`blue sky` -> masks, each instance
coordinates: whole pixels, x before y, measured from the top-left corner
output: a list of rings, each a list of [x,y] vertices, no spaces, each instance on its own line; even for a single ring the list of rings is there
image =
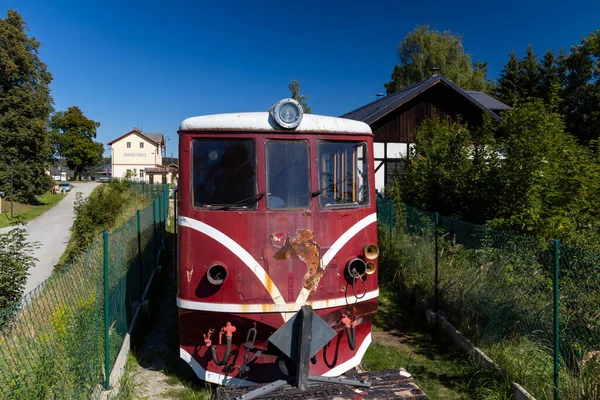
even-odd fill
[[[57,111],[78,104],[88,117],[101,122],[97,140],[106,143],[137,126],[148,132],[161,132],[171,139],[167,143],[167,152],[177,154],[177,129],[181,121],[189,116],[225,112],[266,110],[278,100],[289,95],[287,85],[292,78],[297,79],[314,113],[337,116],[375,99],[375,93],[384,92],[383,83],[388,80],[396,60],[397,45],[407,33],[420,24],[428,24],[437,29],[462,34],[466,51],[475,59],[489,62],[489,77],[498,76],[512,48],[521,54],[530,43],[539,55],[548,49],[569,48],[600,26],[600,1],[594,1],[456,1],[307,1],[162,1],[7,1],[1,0],[2,17],[9,8],[18,10],[29,25],[30,31],[42,44],[40,55],[55,78],[51,86]]]

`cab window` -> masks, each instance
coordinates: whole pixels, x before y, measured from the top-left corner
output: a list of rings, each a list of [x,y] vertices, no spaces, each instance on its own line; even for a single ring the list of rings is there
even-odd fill
[[[368,169],[366,143],[322,141],[318,145],[319,189],[316,193],[319,197],[320,206],[324,208],[340,208],[365,205],[369,203]]]
[[[309,144],[305,141],[299,141],[271,140],[266,143],[267,185],[267,207],[272,210],[283,209],[305,209],[309,207],[310,198],[309,187]]]
[[[197,207],[220,209],[255,209],[258,199],[256,181],[256,146],[254,141],[249,139],[195,139],[193,143],[192,153],[193,157],[192,167],[193,171],[193,204]]]

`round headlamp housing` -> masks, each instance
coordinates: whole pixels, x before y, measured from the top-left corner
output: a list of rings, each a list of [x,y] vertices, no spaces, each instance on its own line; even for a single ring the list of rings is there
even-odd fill
[[[293,129],[297,128],[301,121],[303,116],[302,106],[295,100],[290,98],[286,98],[281,100],[272,107],[269,112],[274,121],[280,126],[285,129]]]

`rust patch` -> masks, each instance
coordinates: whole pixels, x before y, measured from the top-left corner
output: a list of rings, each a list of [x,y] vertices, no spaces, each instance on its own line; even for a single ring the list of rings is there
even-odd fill
[[[304,213],[303,211],[303,216],[308,217],[312,217],[312,213],[309,211],[305,211]]]
[[[320,246],[314,240],[314,232],[307,230],[298,230],[294,238],[287,238],[284,245],[275,253],[274,258],[278,260],[284,260],[296,256],[307,265],[307,271],[304,277],[303,287],[308,290],[314,292],[316,291],[320,280],[323,275],[323,271],[320,260]]]
[[[186,268],[187,280],[188,283],[192,282],[191,281],[192,276],[193,272],[193,268],[190,270]]]

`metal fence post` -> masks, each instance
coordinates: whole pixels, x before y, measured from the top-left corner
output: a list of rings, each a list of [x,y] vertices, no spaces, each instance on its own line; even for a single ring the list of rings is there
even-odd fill
[[[104,386],[107,391],[110,387],[110,358],[109,335],[109,287],[108,250],[108,233],[104,230],[103,235],[104,279],[104,329],[105,351],[105,379]]]
[[[156,266],[157,260],[157,241],[156,216],[156,199],[154,199],[152,203],[153,213],[153,242],[154,244],[153,253],[154,259],[153,257],[154,266]]]
[[[439,281],[438,270],[439,246],[438,242],[439,230],[439,215],[437,211],[435,214],[435,267],[434,290],[434,300],[436,316],[439,312]]]
[[[138,263],[139,295],[139,301],[142,302],[143,292],[143,284],[142,277],[143,279],[142,268],[142,257],[141,234],[141,219],[140,212],[139,208],[136,212],[137,222],[137,233],[138,255]]]
[[[553,292],[554,302],[554,399],[557,400],[559,399],[559,325],[559,241],[554,239],[554,288]]]
[[[394,206],[394,202],[390,200],[388,203],[389,205],[389,235],[390,247],[391,245],[392,240],[393,224],[393,218]]]

